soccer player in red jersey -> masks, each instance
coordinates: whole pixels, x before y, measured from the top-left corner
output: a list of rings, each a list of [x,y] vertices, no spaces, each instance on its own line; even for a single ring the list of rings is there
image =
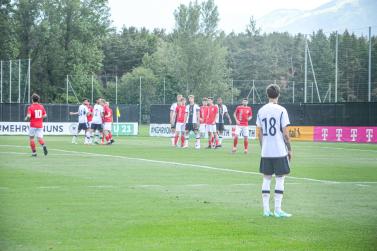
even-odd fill
[[[200,108],[200,131],[201,137],[204,137],[206,132],[207,132],[206,126],[206,122],[208,115],[208,99],[205,97],[203,97],[202,102],[202,106]],[[200,141],[199,143],[199,149],[200,147]]]
[[[242,105],[237,106],[237,107],[234,113],[234,117],[236,122],[236,128],[235,132],[233,136],[234,140],[234,143],[232,151],[234,153],[237,151],[238,137],[241,134],[244,138],[244,153],[247,154],[248,152],[248,133],[249,135],[248,126],[248,121],[251,120],[252,116],[252,111],[251,107],[248,106],[248,101],[245,97],[242,102]]]
[[[177,148],[178,147],[177,145],[179,137],[181,138],[181,147],[184,147],[185,143],[185,129],[186,113],[186,109],[185,98],[181,98],[177,105],[176,109],[175,110],[174,117],[173,117],[176,122],[175,135],[174,144]]]
[[[40,98],[37,94],[33,94],[32,97],[32,104],[28,107],[27,111],[27,115],[25,118],[26,121],[30,121],[29,135],[30,139],[30,145],[32,152],[32,156],[35,157],[37,156],[35,143],[34,139],[36,135],[37,136],[39,144],[43,147],[44,155],[47,155],[48,153],[43,137],[43,119],[47,117],[47,115],[45,109],[43,105],[39,104]]]
[[[217,106],[213,104],[213,99],[214,98],[210,97],[208,99],[208,113],[206,121],[206,125],[208,134],[208,146],[207,148],[209,149],[218,145],[218,138],[216,132],[216,120],[218,113],[218,108]]]
[[[103,118],[104,126],[104,137],[102,138],[105,138],[108,145],[115,143],[114,142],[114,140],[113,140],[111,131],[112,129],[113,116],[113,112],[109,105],[109,102],[107,102],[104,100],[103,99],[104,109],[104,120]]]

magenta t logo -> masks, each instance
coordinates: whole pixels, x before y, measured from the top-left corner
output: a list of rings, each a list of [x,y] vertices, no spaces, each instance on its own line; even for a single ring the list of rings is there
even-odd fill
[[[350,136],[352,139],[352,141],[356,141],[357,135],[358,130],[356,129],[351,129],[351,136]]]
[[[322,131],[322,137],[323,141],[327,141],[328,133],[328,129],[327,128],[323,128]]]
[[[337,141],[341,141],[342,135],[342,130],[343,129],[340,128],[336,129],[336,137]]]
[[[367,142],[371,142],[371,141],[373,137],[373,129],[366,129],[366,134]]]

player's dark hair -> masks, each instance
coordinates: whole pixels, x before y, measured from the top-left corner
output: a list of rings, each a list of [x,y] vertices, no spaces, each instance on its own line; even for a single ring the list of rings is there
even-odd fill
[[[206,99],[211,100],[213,101],[213,97],[209,97]]]
[[[243,101],[248,101],[248,99],[247,98],[243,98]]]
[[[280,93],[280,87],[276,84],[271,84],[267,87],[266,91],[268,98],[275,99],[279,97]]]
[[[89,99],[85,98],[84,99],[83,97],[82,102],[87,101],[89,101]]]
[[[32,101],[35,102],[39,102],[40,100],[40,98],[38,94],[33,94],[32,97]]]

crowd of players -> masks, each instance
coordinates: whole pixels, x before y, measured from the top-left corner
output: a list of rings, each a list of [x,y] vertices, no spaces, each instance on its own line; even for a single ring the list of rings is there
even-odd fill
[[[201,148],[201,139],[208,135],[208,144],[206,148],[211,149],[222,147],[222,142],[224,130],[225,118],[227,119],[229,124],[232,125],[232,120],[228,112],[227,106],[224,105],[221,97],[217,98],[217,102],[215,105],[213,97],[203,97],[201,106],[195,103],[195,98],[192,94],[188,98],[188,104],[186,104],[186,98],[181,95],[177,95],[177,102],[172,104],[170,110],[171,136],[171,143],[173,147],[186,148],[189,146],[190,133],[193,132],[196,140],[195,145],[196,150]],[[237,107],[233,115],[236,126],[232,128],[233,146],[232,151],[234,154],[237,150],[238,138],[240,134],[244,139],[244,153],[248,154],[248,139],[249,131],[248,126],[249,122],[252,118],[252,108],[248,106],[248,100],[243,98],[242,104]],[[179,143],[179,138],[181,142]]]
[[[85,133],[85,137],[84,144],[106,144],[110,145],[114,143],[112,135],[113,112],[109,105],[109,102],[102,98],[98,98],[93,108],[90,104],[90,102],[88,99],[84,98],[77,112],[70,112],[70,115],[78,115],[78,128],[73,136],[72,143],[77,144],[78,134],[83,130]]]

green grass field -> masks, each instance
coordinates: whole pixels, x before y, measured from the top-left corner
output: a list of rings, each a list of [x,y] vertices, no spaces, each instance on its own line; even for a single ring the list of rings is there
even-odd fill
[[[144,137],[120,137],[114,146],[98,146],[72,145],[70,137],[45,137],[50,151],[46,158],[38,147],[39,157],[31,158],[27,137],[17,137],[1,136],[0,141],[0,250],[211,250],[377,250],[377,145],[340,144],[299,142],[293,143],[294,155],[291,175],[286,181],[283,208],[294,215],[288,219],[263,218],[261,204],[261,177],[258,173],[259,166],[260,148],[256,141],[252,142],[250,155],[244,155],[241,151],[234,155],[230,154],[230,141],[226,141],[224,148],[216,150],[175,149],[169,146],[169,139]]]

